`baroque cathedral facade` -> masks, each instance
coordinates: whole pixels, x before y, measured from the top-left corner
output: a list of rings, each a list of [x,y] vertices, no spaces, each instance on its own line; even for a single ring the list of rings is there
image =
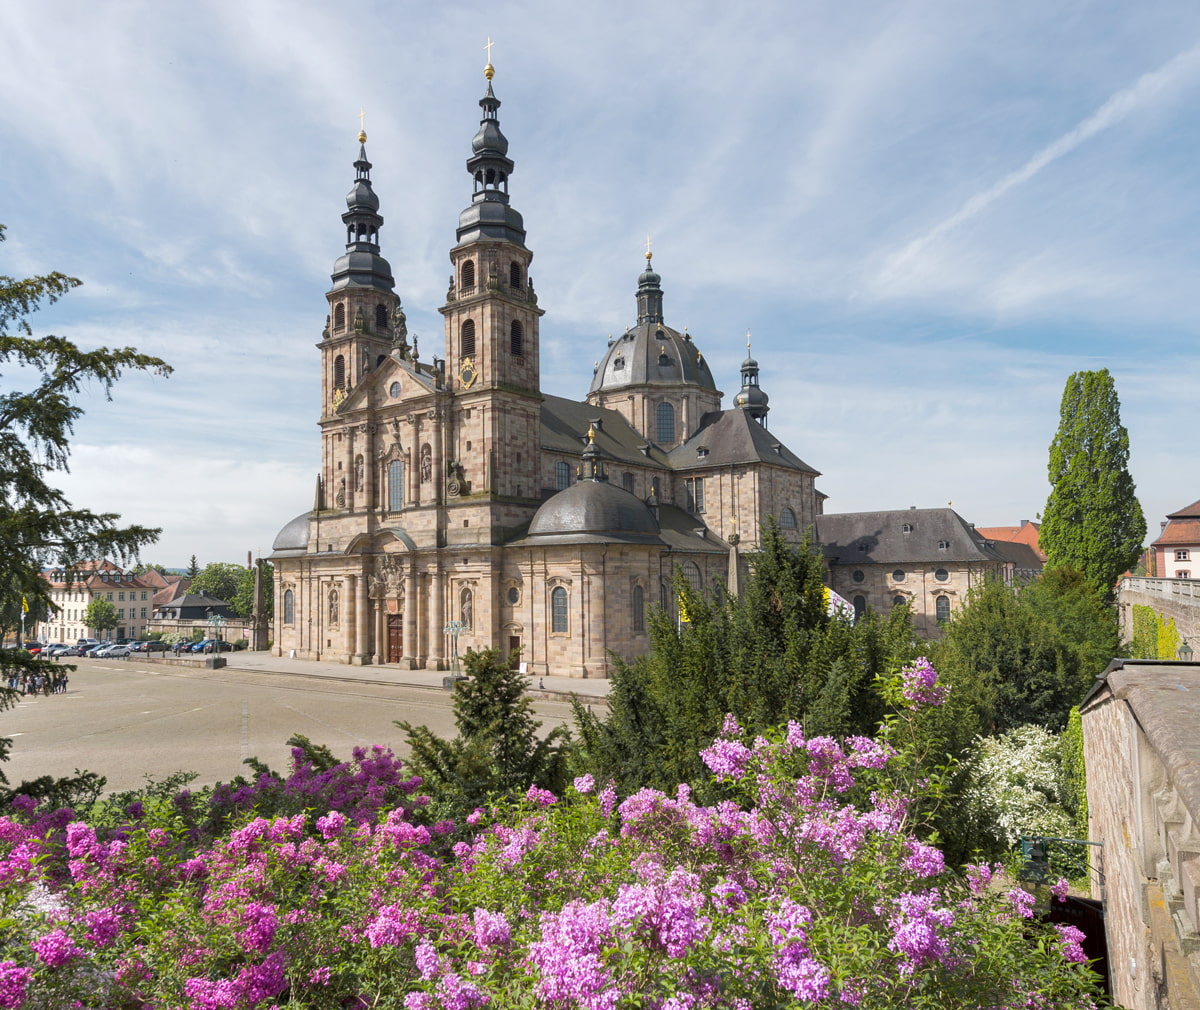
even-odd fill
[[[679,571],[694,588],[738,587],[742,551],[755,548],[764,524],[772,519],[797,542],[822,510],[815,471],[774,437],[765,425],[768,405],[756,362],[747,356],[733,408],[724,410],[710,367],[689,333],[665,324],[661,282],[648,254],[637,285],[637,323],[605,346],[584,401],[567,400],[541,391],[539,366],[541,307],[530,276],[531,256],[521,215],[510,203],[508,142],[501,131],[490,63],[480,122],[466,165],[473,189],[449,253],[453,271],[444,306],[445,355],[423,360],[410,340],[390,266],[381,254],[379,199],[373,190],[363,134],[345,214],[346,252],[335,262],[321,342],[321,468],[313,507],[288,523],[275,539],[275,654],[349,663],[447,669],[455,652],[496,646],[535,675],[607,676],[611,652],[628,659],[648,650],[648,608],[674,606],[673,580]]]

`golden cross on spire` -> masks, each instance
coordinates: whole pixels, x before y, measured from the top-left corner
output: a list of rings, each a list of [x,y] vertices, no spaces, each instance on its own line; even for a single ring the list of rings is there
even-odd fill
[[[751,346],[751,331],[748,329],[747,331],[746,344],[748,351]]]
[[[361,105],[359,114],[360,124],[360,131],[358,137],[360,143],[365,143],[367,139],[364,126],[365,115],[365,111]]]
[[[646,248],[645,257],[648,261],[652,259],[651,242],[651,236],[648,234],[646,237]]]
[[[487,62],[484,70],[485,76],[489,82],[493,79],[494,73],[494,68],[491,62],[490,53],[494,44],[489,34],[485,48],[487,55]]]

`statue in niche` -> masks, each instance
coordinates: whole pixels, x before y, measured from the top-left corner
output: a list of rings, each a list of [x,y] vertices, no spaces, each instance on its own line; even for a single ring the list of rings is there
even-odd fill
[[[335,500],[336,506],[340,508],[345,506],[346,500],[346,479],[342,477],[339,484],[339,489],[336,495]]]
[[[361,493],[364,489],[364,458],[361,454],[356,457],[354,465],[354,488],[356,492]]]
[[[432,474],[432,461],[430,449],[427,446],[422,449],[420,461],[420,479],[421,483],[427,483],[431,480]]]
[[[329,625],[336,626],[339,622],[339,595],[337,590],[332,590],[329,596]]]
[[[462,593],[460,606],[461,620],[465,630],[472,630],[473,605],[473,598],[470,589],[464,589]]]

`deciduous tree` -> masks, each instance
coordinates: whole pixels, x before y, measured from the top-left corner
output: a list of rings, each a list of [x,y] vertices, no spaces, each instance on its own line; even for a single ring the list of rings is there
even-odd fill
[[[1146,533],[1146,524],[1129,469],[1129,439],[1120,417],[1120,404],[1111,374],[1106,369],[1073,373],[1066,383],[1060,410],[1060,424],[1049,449],[1048,475],[1052,490],[1045,507],[1039,541],[1051,567],[1071,567],[1083,572],[1088,579],[1110,593],[1117,579],[1137,561]]]
[[[230,604],[238,592],[240,584],[248,571],[245,567],[234,563],[218,562],[211,562],[193,579],[189,588],[190,592],[209,596]]]

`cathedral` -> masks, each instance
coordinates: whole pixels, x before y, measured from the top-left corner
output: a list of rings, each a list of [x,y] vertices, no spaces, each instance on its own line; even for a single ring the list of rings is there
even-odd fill
[[[815,471],[770,433],[757,362],[747,355],[733,407],[725,410],[710,367],[690,334],[665,324],[662,283],[648,253],[636,290],[637,324],[603,346],[585,399],[569,400],[541,391],[539,366],[541,307],[530,274],[532,255],[521,215],[510,203],[509,182],[515,168],[500,126],[490,63],[480,122],[466,164],[472,191],[448,256],[453,270],[443,307],[445,351],[425,362],[409,339],[400,297],[380,244],[380,201],[373,189],[363,133],[345,214],[346,250],[334,263],[327,320],[319,342],[321,467],[312,508],[283,526],[274,543],[275,595],[274,653],[318,660],[445,670],[466,649],[497,647],[532,674],[606,677],[612,653],[629,659],[648,650],[648,608],[676,606],[672,582],[678,571],[695,589],[738,588],[742,551],[756,547],[763,525],[773,518],[787,537],[798,542],[822,509]]]

